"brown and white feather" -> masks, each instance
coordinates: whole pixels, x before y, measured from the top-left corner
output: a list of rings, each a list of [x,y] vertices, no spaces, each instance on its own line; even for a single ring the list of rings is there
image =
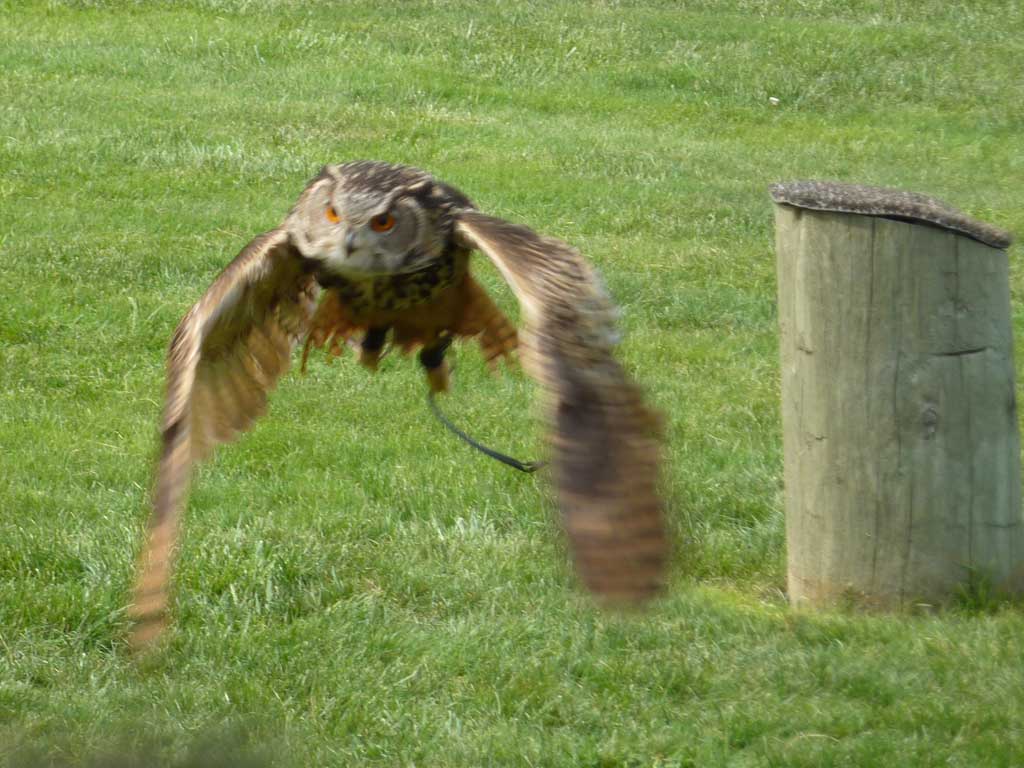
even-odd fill
[[[616,311],[597,274],[575,249],[556,239],[540,236],[528,228],[474,211],[464,211],[457,217],[456,234],[463,246],[477,248],[493,260],[515,292],[524,310],[525,325],[520,334],[520,353],[524,366],[545,390],[556,485],[563,521],[577,567],[586,586],[609,603],[628,604],[642,601],[661,591],[669,546],[657,489],[659,459],[658,420],[614,357]]]
[[[145,645],[158,635],[165,621],[168,583],[178,534],[179,521],[194,462],[208,456],[216,445],[232,440],[265,412],[269,392],[289,366],[293,346],[306,332],[319,290],[284,231],[278,229],[255,238],[224,270],[182,320],[172,338],[167,359],[167,392],[161,427],[162,443],[147,542],[140,556],[139,573],[130,614],[135,621],[131,642],[137,648]]]
[[[445,337],[476,337],[491,365],[519,349],[522,362],[544,392],[558,499],[570,547],[585,585],[608,602],[635,605],[662,588],[669,546],[657,491],[659,459],[658,420],[614,357],[617,312],[596,272],[578,252],[562,242],[477,211],[466,196],[419,169],[363,161],[325,168],[311,181],[281,226],[254,239],[223,271],[176,328],[168,353],[166,402],[162,422],[162,444],[147,542],[143,549],[131,613],[136,621],[131,641],[139,649],[158,637],[166,619],[167,592],[179,524],[193,463],[248,428],[266,409],[268,394],[288,367],[298,341],[339,351],[351,336],[386,326],[402,349],[433,348]],[[369,274],[336,266],[350,255],[340,245],[349,213],[351,227],[391,205],[419,223],[403,231],[418,233],[403,247],[379,244],[389,267]],[[519,333],[469,273],[469,250],[482,250],[497,266],[520,301],[525,322]],[[315,309],[322,284],[326,299]]]

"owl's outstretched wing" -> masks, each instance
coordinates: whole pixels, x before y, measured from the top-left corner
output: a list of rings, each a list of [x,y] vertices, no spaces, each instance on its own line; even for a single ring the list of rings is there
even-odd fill
[[[636,603],[655,595],[662,588],[669,546],[657,489],[659,458],[658,417],[645,406],[641,395],[614,357],[616,311],[596,273],[577,251],[560,241],[538,235],[529,229],[471,210],[462,210],[456,220],[456,238],[463,247],[480,249],[496,264],[518,298],[526,321],[520,349],[524,367],[541,385],[545,393],[557,493],[568,540],[584,584],[600,598],[618,604]]]
[[[268,393],[288,367],[293,346],[306,332],[319,289],[284,230],[277,229],[253,239],[223,271],[181,321],[172,338],[167,359],[167,394],[162,420],[162,444],[147,540],[140,557],[134,599],[129,612],[135,623],[130,640],[136,648],[149,644],[161,633],[165,620],[167,590],[180,514],[185,501],[193,462],[207,456],[216,445],[233,439],[265,411]]]

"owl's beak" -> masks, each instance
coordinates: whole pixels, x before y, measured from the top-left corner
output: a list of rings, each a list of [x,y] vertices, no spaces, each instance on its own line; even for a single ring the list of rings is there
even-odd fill
[[[355,241],[356,234],[355,231],[350,231],[346,233],[344,240],[345,258],[349,257],[356,246]]]

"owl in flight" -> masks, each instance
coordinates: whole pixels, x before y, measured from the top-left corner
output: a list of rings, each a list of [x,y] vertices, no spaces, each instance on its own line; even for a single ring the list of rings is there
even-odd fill
[[[455,338],[476,338],[489,364],[517,350],[525,370],[540,384],[550,441],[551,468],[563,525],[581,580],[603,603],[637,604],[657,593],[663,584],[668,545],[656,484],[659,459],[658,420],[613,356],[616,311],[594,269],[570,245],[478,211],[465,195],[423,171],[408,166],[362,161],[324,167],[309,184],[280,226],[253,239],[223,271],[177,326],[168,351],[166,401],[162,418],[162,444],[147,540],[141,555],[131,615],[135,621],[131,641],[137,649],[149,645],[164,629],[174,548],[193,463],[250,427],[266,408],[268,394],[290,363],[294,346],[305,342],[303,361],[311,345],[340,352],[344,345],[358,345],[360,363],[373,370],[388,339],[405,351],[417,350],[431,392],[444,392],[448,386],[447,348]],[[492,259],[521,305],[523,324],[518,333],[470,274],[470,253],[476,249]]]

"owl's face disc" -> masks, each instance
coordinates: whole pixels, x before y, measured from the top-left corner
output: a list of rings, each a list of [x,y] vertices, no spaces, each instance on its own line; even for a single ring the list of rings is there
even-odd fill
[[[435,182],[429,175],[415,169],[381,163],[360,162],[337,166],[327,166],[310,185],[289,217],[288,230],[304,257],[318,263],[317,271],[328,282],[332,276],[354,280],[420,271],[441,258],[451,231],[441,213],[443,200],[433,193]]]

